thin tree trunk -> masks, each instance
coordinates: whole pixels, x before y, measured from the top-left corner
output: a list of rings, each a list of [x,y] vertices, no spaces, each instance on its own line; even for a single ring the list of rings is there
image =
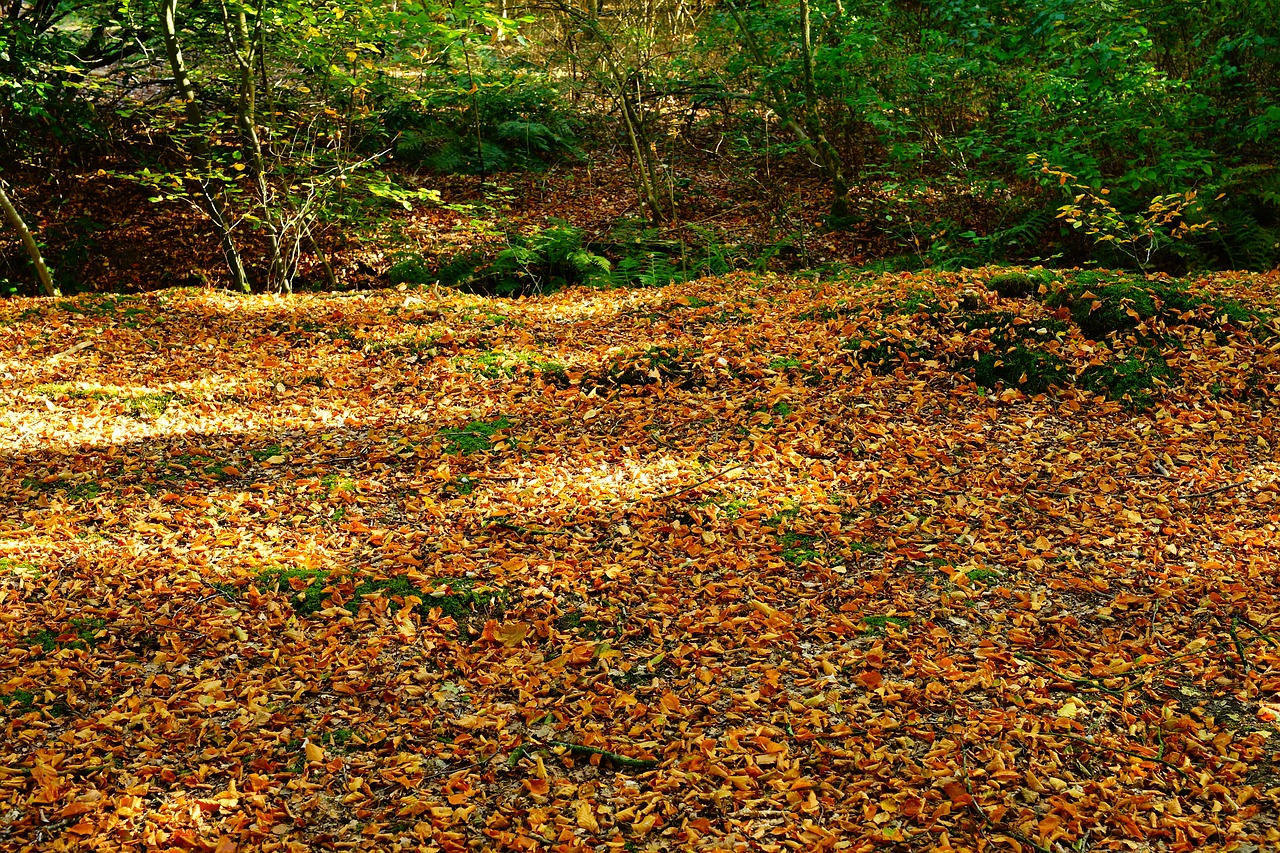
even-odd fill
[[[261,218],[265,224],[270,252],[267,287],[271,291],[291,290],[292,275],[289,263],[284,254],[283,245],[285,236],[273,208],[273,193],[266,176],[266,165],[260,138],[257,131],[256,99],[257,95],[254,61],[254,42],[250,37],[243,6],[237,7],[233,21],[224,4],[223,11],[228,43],[236,58],[241,76],[237,113],[236,117],[247,149],[260,200]],[[261,23],[262,9],[256,18]]]
[[[812,61],[812,47],[810,41],[810,12],[807,0],[801,0],[802,57],[806,100],[803,119],[796,120],[786,103],[785,95],[774,82],[767,84],[772,91],[769,105],[779,117],[784,125],[795,134],[801,146],[822,168],[832,189],[833,196],[830,211],[830,218],[837,221],[849,215],[848,182],[840,154],[822,132],[820,120],[815,116],[816,89],[813,82]],[[741,13],[731,0],[726,0],[726,4],[743,37],[746,46],[761,67],[768,67],[769,63]]]
[[[38,245],[24,221],[6,193],[4,182],[0,179],[0,207],[13,228],[18,232],[30,259],[35,268],[40,285],[46,295],[50,297],[56,297],[61,295],[51,278],[50,274],[41,254]]]
[[[192,146],[198,157],[207,162],[208,146],[200,127],[204,118],[186,66],[177,32],[176,22],[177,0],[161,0],[161,16],[163,42],[174,80],[185,102],[186,119],[192,133]],[[226,219],[225,211],[220,198],[204,180],[188,181],[188,185],[199,184],[199,194],[203,198],[206,210],[220,244],[236,288],[245,293],[251,292],[251,285],[239,251]]]

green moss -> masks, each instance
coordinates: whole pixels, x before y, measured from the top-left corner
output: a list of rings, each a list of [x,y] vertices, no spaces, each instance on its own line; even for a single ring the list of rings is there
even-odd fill
[[[940,304],[935,294],[927,290],[918,289],[910,291],[907,295],[892,306],[893,313],[905,315],[912,315],[918,313],[934,314],[940,310]]]
[[[487,378],[510,378],[522,367],[528,367],[542,373],[555,374],[563,374],[565,370],[564,366],[556,362],[545,360],[537,353],[527,352],[506,353],[499,351],[490,351],[463,361],[462,364],[468,364],[471,371]]]
[[[86,649],[96,646],[100,640],[99,633],[108,625],[103,618],[94,617],[92,618],[74,618],[69,620],[69,628],[65,630],[56,630],[49,628],[44,628],[29,637],[29,642],[39,646],[46,653],[50,653],[60,648],[77,649]]]
[[[899,628],[904,629],[910,625],[910,619],[906,617],[881,615],[874,615],[870,616],[864,616],[862,621],[867,627],[866,634],[879,634],[884,633],[889,625],[893,625]]]
[[[36,694],[30,691],[19,689],[9,694],[0,694],[0,705],[9,706],[17,705],[19,710],[29,710],[35,707],[36,701]]]
[[[49,653],[55,650],[58,645],[57,639],[60,635],[45,627],[30,637],[31,642],[39,646],[45,653]]]
[[[65,480],[55,480],[47,482],[43,480],[34,478],[25,478],[20,483],[21,487],[25,490],[48,494],[62,493],[68,501],[74,501],[78,502],[92,500],[102,492],[101,487],[98,483],[91,481],[70,482]]]
[[[250,450],[250,456],[257,462],[263,462],[269,459],[279,456],[286,456],[286,451],[282,446],[277,444],[272,444],[256,449]]]
[[[1140,350],[1129,354],[1121,360],[1107,364],[1091,366],[1079,377],[1079,384],[1087,390],[1105,395],[1108,399],[1128,402],[1134,409],[1143,410],[1150,408],[1153,401],[1151,391],[1160,384],[1175,377],[1175,373],[1158,353],[1151,350]]]
[[[768,369],[776,371],[782,371],[801,368],[802,364],[800,360],[793,357],[780,357],[772,360],[767,365]]]
[[[425,335],[413,334],[400,335],[386,340],[369,340],[365,342],[364,349],[370,353],[385,353],[395,355],[434,356],[438,355],[438,346],[441,335],[437,333],[430,333]]]
[[[792,533],[783,533],[778,536],[778,542],[782,547],[781,556],[784,561],[796,566],[821,559],[822,553],[816,546],[819,540],[816,536]]]
[[[78,388],[64,383],[41,384],[32,389],[36,395],[58,398],[97,400],[120,400],[129,414],[134,415],[149,414],[158,415],[163,413],[176,395],[168,392],[147,392],[136,394],[114,389],[98,388]]]
[[[1053,274],[1045,269],[1027,272],[1017,271],[997,274],[988,279],[986,286],[1003,298],[1020,298],[1036,295],[1042,285],[1048,286],[1053,280]]]
[[[1000,573],[994,570],[986,568],[975,568],[967,572],[966,575],[970,581],[979,582],[984,582],[1002,577]]]
[[[15,560],[10,558],[0,558],[0,574],[9,574],[32,579],[38,578],[41,574],[41,570],[38,566],[31,562]]]
[[[1203,327],[1215,325],[1224,319],[1231,324],[1247,326],[1264,319],[1266,315],[1237,301],[1204,295],[1190,290],[1184,281],[1148,281],[1118,274],[1102,272],[1081,272],[1069,284],[1049,294],[1044,303],[1050,307],[1066,307],[1084,335],[1096,340],[1137,327],[1140,322],[1159,316],[1172,325],[1185,321]]]
[[[493,608],[501,609],[510,596],[505,589],[471,578],[432,578],[425,589],[417,586],[405,576],[390,576],[382,578],[365,578],[353,588],[352,602],[355,607],[365,596],[378,595],[388,597],[391,609],[399,609],[409,597],[415,597],[420,601],[415,610],[425,617],[433,608],[439,607],[443,615],[462,621],[478,611]]]
[[[501,417],[492,421],[472,421],[458,429],[443,429],[438,434],[445,442],[444,453],[449,454],[469,455],[473,453],[488,451],[493,447],[493,436],[513,426],[507,418]]]
[[[962,366],[962,370],[971,375],[979,386],[990,389],[995,389],[1000,386],[1016,388],[1030,394],[1042,393],[1050,387],[1067,383],[1070,379],[1070,374],[1061,358],[1053,354],[1018,344],[1003,352],[982,353],[977,359]]]
[[[354,479],[348,476],[337,474],[328,474],[321,478],[321,484],[329,495],[354,492],[356,489],[356,483]]]
[[[330,594],[326,591],[330,573],[324,570],[296,567],[267,569],[258,575],[256,581],[262,588],[287,595],[295,611],[301,615],[310,615],[324,608]]]

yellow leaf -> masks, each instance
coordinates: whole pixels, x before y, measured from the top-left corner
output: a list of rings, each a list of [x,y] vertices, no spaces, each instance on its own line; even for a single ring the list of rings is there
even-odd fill
[[[304,749],[307,761],[312,762],[319,762],[324,761],[325,753],[322,747],[312,743],[309,739],[304,742]]]
[[[599,824],[597,819],[594,814],[591,804],[587,801],[583,800],[579,800],[576,805],[576,820],[579,827],[593,833],[599,831]]]
[[[638,835],[645,835],[652,831],[656,822],[656,814],[650,813],[632,823],[632,831]]]

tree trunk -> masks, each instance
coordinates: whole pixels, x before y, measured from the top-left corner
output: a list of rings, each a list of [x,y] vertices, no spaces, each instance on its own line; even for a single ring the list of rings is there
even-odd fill
[[[51,278],[50,274],[34,238],[16,208],[11,201],[5,190],[4,182],[0,179],[0,208],[2,208],[6,218],[19,234],[34,267],[41,287],[46,295],[50,297],[56,297],[61,295]]]
[[[176,20],[177,0],[161,0],[161,16],[163,42],[175,83],[185,102],[186,119],[191,131],[193,148],[198,157],[207,162],[208,146],[200,128],[203,118],[199,103],[185,63],[177,33]],[[227,221],[221,199],[205,180],[187,182],[189,186],[199,184],[199,195],[203,199],[206,212],[214,228],[236,288],[245,293],[251,292],[251,285],[240,254]]]
[[[820,118],[816,113],[816,90],[813,79],[813,61],[810,31],[810,10],[808,0],[801,0],[801,37],[805,103],[801,118],[797,119],[787,105],[785,95],[776,82],[766,83],[771,92],[767,102],[782,122],[796,137],[802,148],[820,165],[832,191],[832,200],[828,219],[834,224],[849,216],[849,186],[842,159],[836,149],[825,136],[822,130]],[[741,13],[731,0],[725,0],[730,13],[742,34],[745,45],[761,67],[768,68],[769,63]]]
[[[273,193],[266,176],[266,163],[260,138],[257,131],[255,56],[254,40],[250,38],[244,7],[235,9],[234,20],[229,15],[225,22],[228,45],[235,56],[240,72],[240,86],[236,117],[249,158],[259,196],[261,219],[266,227],[270,256],[266,287],[272,291],[292,291],[292,271],[283,251],[284,235],[273,202]],[[261,22],[262,9],[256,19]]]

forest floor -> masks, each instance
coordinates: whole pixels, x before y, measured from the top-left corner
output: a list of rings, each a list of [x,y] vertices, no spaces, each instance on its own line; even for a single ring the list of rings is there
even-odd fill
[[[513,301],[424,289],[272,298],[197,289],[0,303],[0,850],[1050,850],[1264,850],[1280,846],[1280,437],[1280,324],[1272,312],[1280,275],[1217,275],[1189,282],[982,270],[955,274],[848,275],[833,279],[740,273],[657,290],[571,290]]]

